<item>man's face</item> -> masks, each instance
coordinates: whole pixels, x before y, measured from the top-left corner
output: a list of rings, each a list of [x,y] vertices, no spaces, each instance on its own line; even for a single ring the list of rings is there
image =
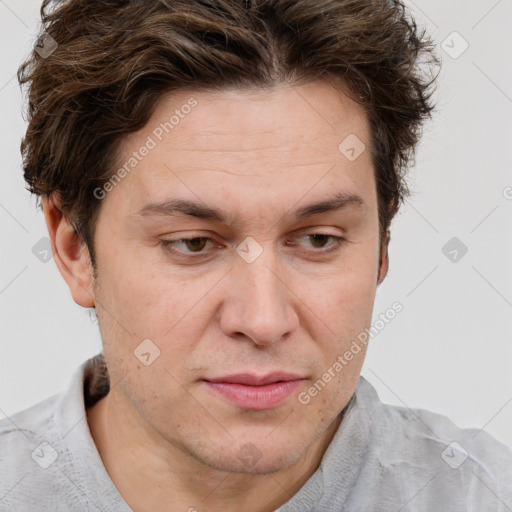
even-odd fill
[[[369,149],[358,155],[339,143],[354,135],[369,148],[369,125],[361,108],[323,81],[302,86],[274,88],[273,92],[233,90],[216,93],[174,93],[161,100],[146,127],[124,139],[117,169],[144,146],[151,149],[103,199],[95,236],[98,275],[94,283],[96,308],[116,405],[130,417],[136,431],[164,446],[169,443],[207,465],[227,471],[256,472],[276,471],[297,461],[329,427],[354,393],[364,357],[364,347],[341,371],[333,372],[329,381],[306,405],[298,399],[344,354],[358,334],[370,325],[379,268],[379,249],[377,199],[373,168]],[[178,200],[197,204],[197,208],[218,210],[219,218],[203,218],[164,207]],[[309,205],[345,197],[344,206],[330,210],[303,210]],[[274,384],[249,388],[239,374],[268,378]],[[179,111],[168,134],[157,129]],[[193,97],[198,105],[182,108]],[[293,379],[286,384],[275,384],[280,379]]]

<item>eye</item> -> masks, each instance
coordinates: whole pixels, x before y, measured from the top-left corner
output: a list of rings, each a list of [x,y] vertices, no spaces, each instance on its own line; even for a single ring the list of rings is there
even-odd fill
[[[310,252],[321,253],[325,253],[333,251],[338,249],[346,239],[342,237],[324,233],[310,233],[297,238],[300,239],[306,239],[310,240],[312,249],[319,249]],[[329,244],[329,240],[332,242]]]
[[[312,246],[315,248],[324,248],[329,240],[333,238],[333,236],[325,234],[319,233],[315,234],[313,234],[305,235],[304,238],[308,238],[312,242]]]
[[[187,253],[199,253],[204,252],[203,250],[208,242],[212,242],[210,238],[204,237],[196,237],[192,238],[187,238],[176,240],[160,240],[163,247],[172,252],[176,252],[177,251],[173,248],[178,246],[178,250]],[[181,243],[181,249],[179,246]]]

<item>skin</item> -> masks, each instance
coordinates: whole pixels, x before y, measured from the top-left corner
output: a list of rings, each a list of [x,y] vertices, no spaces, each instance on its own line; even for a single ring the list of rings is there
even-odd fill
[[[93,275],[88,252],[58,208],[58,201],[45,198],[43,204],[56,262],[77,303],[87,308],[95,305],[111,382],[111,392],[87,411],[90,430],[107,471],[126,502],[136,511],[271,511],[290,499],[315,471],[341,420],[340,413],[354,392],[365,355],[364,347],[306,406],[299,402],[298,394],[310,388],[348,347],[359,333],[370,326],[376,289],[388,271],[387,244],[380,244],[376,187],[370,151],[366,150],[354,161],[349,161],[337,148],[348,135],[355,134],[369,148],[370,130],[364,110],[328,82],[318,81],[299,86],[277,86],[271,90],[228,90],[213,93],[184,91],[163,97],[146,126],[123,140],[118,165],[146,142],[148,135],[193,95],[199,104],[102,200],[95,237],[97,276]],[[240,373],[262,375],[279,370],[300,374],[304,379],[293,394],[276,408],[255,411],[237,407],[210,389],[201,379]],[[225,210],[233,223],[227,224],[182,215],[138,215],[144,205],[175,198],[187,199]],[[365,202],[361,208],[354,204],[297,221],[292,214],[301,206],[332,198],[336,193],[355,194]],[[146,367],[133,352],[147,337],[160,349],[160,355]],[[254,262],[248,264],[235,250],[250,235],[264,251]],[[335,238],[305,236],[319,233],[346,238],[331,253],[321,253],[335,244]],[[175,242],[173,254],[160,241],[200,238],[194,243]],[[249,450],[253,461],[240,456]]]

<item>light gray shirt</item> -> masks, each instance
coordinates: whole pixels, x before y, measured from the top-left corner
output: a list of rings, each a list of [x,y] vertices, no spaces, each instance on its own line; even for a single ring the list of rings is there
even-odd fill
[[[424,410],[404,408],[383,404],[371,384],[361,376],[356,390],[345,411],[344,417],[317,470],[304,485],[278,512],[413,512],[417,511],[440,512],[512,512],[512,450],[479,429],[460,429],[447,417]],[[64,512],[96,511],[129,512],[129,508],[108,475],[89,431],[85,408],[109,392],[108,379],[105,375],[104,358],[100,354],[85,362],[76,370],[68,390],[0,421],[0,511],[41,511]],[[204,509],[196,506],[198,512]]]

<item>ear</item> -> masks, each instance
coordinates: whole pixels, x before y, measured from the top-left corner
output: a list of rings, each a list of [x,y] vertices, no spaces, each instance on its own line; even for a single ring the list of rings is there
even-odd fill
[[[88,249],[85,243],[72,226],[61,210],[59,201],[57,196],[43,196],[42,201],[43,211],[51,242],[54,259],[60,272],[67,284],[74,300],[77,304],[87,308],[94,307],[93,270]]]
[[[389,230],[386,234],[385,240],[381,243],[378,274],[377,285],[381,284],[387,275],[389,267],[389,260],[388,249],[390,237]]]

